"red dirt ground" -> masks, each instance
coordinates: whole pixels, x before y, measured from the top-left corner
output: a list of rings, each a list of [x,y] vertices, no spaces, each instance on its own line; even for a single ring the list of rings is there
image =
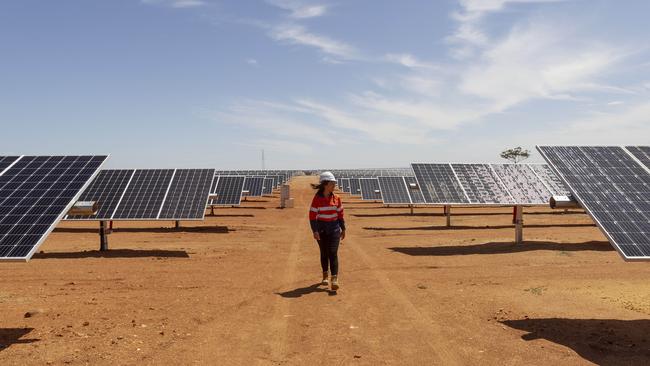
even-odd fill
[[[526,208],[525,244],[515,245],[510,208],[454,208],[451,229],[445,228],[441,208],[416,208],[412,217],[406,208],[388,207],[343,196],[349,231],[339,252],[341,264],[341,289],[335,295],[318,286],[320,275],[317,244],[312,239],[306,217],[313,191],[307,185],[315,178],[298,176],[291,182],[296,208],[279,210],[277,195],[244,203],[241,208],[221,208],[203,222],[184,222],[181,230],[175,231],[171,222],[117,222],[115,232],[109,236],[111,250],[106,254],[98,252],[97,223],[62,223],[29,263],[0,263],[0,365],[50,364],[133,365],[151,364],[272,365],[322,365],[542,364],[647,364],[650,359],[650,264],[624,262],[583,212],[564,213],[542,208]]]

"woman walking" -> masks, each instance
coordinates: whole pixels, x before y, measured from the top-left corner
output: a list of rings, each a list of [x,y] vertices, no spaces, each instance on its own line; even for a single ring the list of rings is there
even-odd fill
[[[317,240],[320,250],[320,257],[323,274],[322,280],[322,284],[326,286],[330,283],[328,280],[328,270],[331,270],[331,290],[335,291],[339,289],[338,278],[338,249],[340,241],[345,238],[345,232],[344,211],[339,197],[333,193],[337,181],[331,172],[324,172],[320,174],[318,185],[312,184],[312,187],[317,190],[310,207],[309,216],[313,237]]]

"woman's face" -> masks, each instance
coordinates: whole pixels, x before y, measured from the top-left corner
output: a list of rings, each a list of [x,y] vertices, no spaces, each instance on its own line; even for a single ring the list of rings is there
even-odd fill
[[[328,181],[324,186],[324,191],[325,193],[329,193],[333,192],[335,187],[336,183],[332,181]]]

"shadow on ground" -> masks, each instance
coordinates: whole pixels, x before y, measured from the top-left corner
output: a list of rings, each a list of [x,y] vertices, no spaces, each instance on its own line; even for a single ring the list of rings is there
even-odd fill
[[[487,254],[502,254],[544,250],[565,252],[580,251],[610,251],[614,250],[607,241],[592,241],[576,243],[562,243],[543,241],[526,241],[520,244],[515,244],[512,242],[492,242],[480,244],[448,246],[426,247],[395,247],[387,248],[393,251],[412,256],[445,256],[464,255]]]
[[[326,287],[321,287],[321,283],[317,283],[312,285],[304,287],[294,289],[289,291],[277,293],[276,294],[281,296],[285,298],[298,298],[304,295],[319,292],[331,293]]]
[[[507,225],[496,225],[474,226],[463,226],[457,225],[447,226],[443,225],[408,227],[363,227],[364,230],[380,231],[412,231],[416,230],[433,231],[465,230],[497,229],[515,228],[515,225],[511,224]],[[523,228],[540,228],[563,227],[571,228],[572,227],[595,227],[596,225],[592,223],[580,223],[576,224],[525,224]]]
[[[113,250],[101,251],[95,250],[91,251],[71,252],[41,252],[33,255],[32,259],[67,259],[90,258],[142,258],[149,257],[172,258],[189,258],[189,254],[183,250],[150,250],[128,249],[111,249]]]
[[[421,216],[445,216],[443,212],[438,213],[422,212],[414,212],[414,214],[410,214],[409,212],[405,212],[401,213],[395,213],[373,214],[354,214],[351,216],[360,217],[398,217]],[[451,217],[469,216],[512,216],[512,212],[487,212],[483,213],[479,212],[463,212],[461,213],[452,213]],[[553,211],[555,212],[525,212],[524,215],[573,215],[584,214],[584,212],[580,211],[559,212]],[[408,210],[408,208],[400,208],[404,210]]]
[[[31,332],[35,328],[0,328],[0,351],[4,350],[14,344],[22,344],[33,343],[38,341],[41,339],[20,339],[24,336]]]
[[[601,365],[648,365],[650,358],[650,320],[580,319],[552,318],[542,318],[540,319],[523,319],[502,321],[501,323],[512,328],[528,332],[520,337],[527,341],[542,339],[570,348],[586,360]]]
[[[183,232],[196,233],[227,233],[235,229],[230,229],[226,226],[205,226],[185,227],[181,226],[180,228],[170,227],[144,228],[136,228],[132,227],[126,228],[113,228],[112,233],[118,233],[122,232],[127,233],[179,233]],[[65,227],[54,229],[54,232],[69,233],[98,233],[99,228],[74,228]]]

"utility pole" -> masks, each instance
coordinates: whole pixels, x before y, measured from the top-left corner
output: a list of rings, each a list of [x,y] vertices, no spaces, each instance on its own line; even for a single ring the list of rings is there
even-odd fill
[[[265,156],[264,149],[262,149],[262,170],[265,170]]]

